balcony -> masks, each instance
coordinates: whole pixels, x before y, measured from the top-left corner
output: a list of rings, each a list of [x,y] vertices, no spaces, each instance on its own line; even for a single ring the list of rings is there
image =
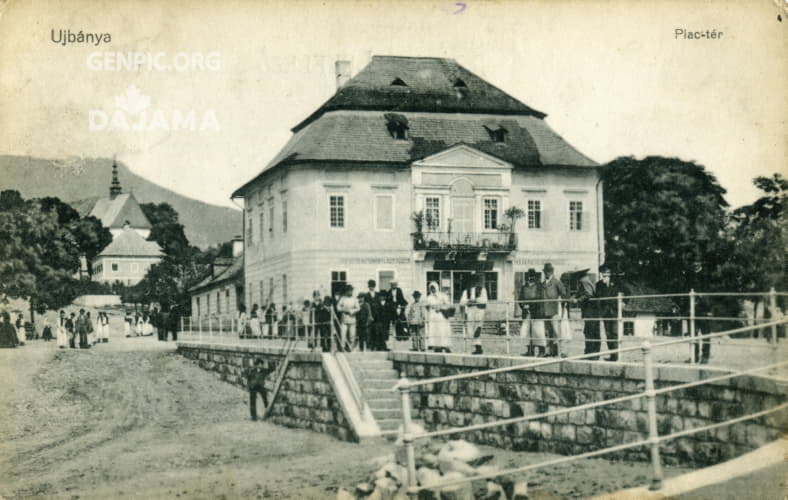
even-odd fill
[[[466,251],[484,251],[490,253],[508,253],[517,249],[517,234],[506,232],[477,232],[434,232],[412,233],[413,245],[414,250],[421,250],[441,252]]]

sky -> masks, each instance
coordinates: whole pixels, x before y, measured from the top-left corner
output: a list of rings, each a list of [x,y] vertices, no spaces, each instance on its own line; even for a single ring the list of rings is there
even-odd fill
[[[211,203],[232,206],[229,194],[259,173],[290,137],[292,128],[336,92],[334,61],[351,60],[354,75],[375,55],[449,57],[531,107],[547,113],[547,123],[577,149],[601,164],[623,155],[664,155],[695,161],[709,168],[726,190],[732,207],[750,203],[759,196],[751,181],[756,176],[786,171],[786,113],[788,102],[787,14],[772,0],[728,2],[522,1],[407,2],[295,1],[85,1],[41,2],[9,0],[0,7],[0,153],[52,158],[77,157],[111,157],[115,155],[137,173],[176,192]],[[117,67],[116,57],[152,57],[138,68]],[[716,38],[690,39],[676,31],[716,33]],[[99,35],[79,40],[79,32]]]

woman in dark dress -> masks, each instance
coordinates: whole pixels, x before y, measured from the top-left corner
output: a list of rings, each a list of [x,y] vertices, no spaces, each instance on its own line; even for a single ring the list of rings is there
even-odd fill
[[[10,315],[6,312],[2,312],[2,323],[0,323],[0,347],[5,348],[17,347],[18,342],[16,330],[10,320]]]

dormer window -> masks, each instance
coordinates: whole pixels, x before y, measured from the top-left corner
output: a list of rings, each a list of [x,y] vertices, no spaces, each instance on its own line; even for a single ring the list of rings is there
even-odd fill
[[[492,129],[485,125],[484,127],[487,131],[490,136],[491,140],[496,143],[505,143],[506,139],[506,135],[508,134],[508,130],[501,126],[496,129]]]
[[[386,113],[384,116],[386,123],[387,129],[392,138],[399,140],[407,140],[407,132],[409,127],[407,118],[403,115],[396,113]]]
[[[463,80],[458,78],[457,78],[454,83],[453,86],[455,88],[467,88],[467,86]]]
[[[398,77],[397,77],[389,84],[392,86],[408,87],[407,86],[407,85],[403,80]]]

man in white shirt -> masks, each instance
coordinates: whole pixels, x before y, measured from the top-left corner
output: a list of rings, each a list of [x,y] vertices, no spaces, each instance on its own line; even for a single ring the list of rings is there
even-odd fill
[[[474,350],[473,355],[478,355],[483,354],[481,342],[481,333],[488,297],[480,275],[474,273],[469,280],[469,284],[463,292],[459,304],[465,308],[466,324],[466,331],[468,336],[473,336],[474,340]]]

